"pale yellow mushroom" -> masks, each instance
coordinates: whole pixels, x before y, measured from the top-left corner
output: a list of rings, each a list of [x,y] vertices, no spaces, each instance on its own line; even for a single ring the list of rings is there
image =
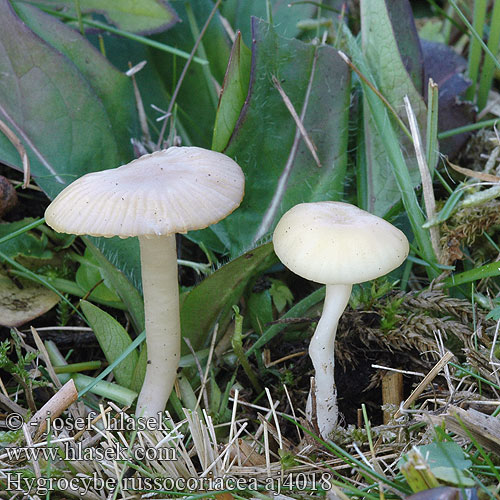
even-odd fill
[[[244,174],[238,165],[226,155],[196,147],[172,147],[142,157],[118,168],[88,174],[80,178],[64,189],[48,207],[45,215],[46,223],[59,232],[106,237],[139,237],[141,256],[141,268],[144,298],[148,360],[144,383],[137,402],[136,415],[155,416],[164,410],[175,380],[180,357],[180,326],[177,263],[175,234],[204,228],[224,218],[237,208],[241,202],[244,190]]]
[[[338,321],[348,303],[353,284],[368,281],[384,275],[397,267],[406,259],[409,249],[408,241],[401,231],[386,221],[347,203],[327,202],[307,203],[297,205],[284,214],[276,227],[273,238],[275,252],[286,267],[304,278],[326,285],[326,294],[322,315],[310,343],[309,352],[315,371],[315,396],[316,417],[321,436],[327,439],[336,426],[338,415],[334,370],[334,345]],[[312,404],[310,395],[307,408],[308,418],[311,419]]]

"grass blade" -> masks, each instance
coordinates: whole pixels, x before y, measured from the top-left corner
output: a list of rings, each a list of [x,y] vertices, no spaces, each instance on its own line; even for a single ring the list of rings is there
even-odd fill
[[[466,99],[472,101],[474,100],[479,72],[479,67],[481,59],[481,46],[476,37],[473,37],[470,42],[468,65],[468,76],[472,83],[466,93]],[[486,15],[488,0],[475,0],[474,4],[473,27],[480,38],[482,38]]]
[[[495,66],[500,67],[499,63],[496,58],[485,57],[480,77],[477,102],[478,107],[480,110],[484,108],[487,102],[489,93],[491,89],[495,70]],[[494,3],[491,19],[490,31],[488,41],[488,47],[492,54],[497,54],[500,41],[500,2],[496,1]]]

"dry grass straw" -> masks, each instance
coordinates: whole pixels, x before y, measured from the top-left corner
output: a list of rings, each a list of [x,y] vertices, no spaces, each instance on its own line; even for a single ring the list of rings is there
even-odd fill
[[[247,402],[236,389],[230,398],[231,420],[226,424],[227,432],[215,424],[205,408],[184,411],[184,418],[176,420],[166,413],[162,429],[133,432],[111,428],[111,417],[121,417],[126,422],[133,422],[132,418],[113,403],[101,408],[99,417],[91,420],[89,429],[82,432],[54,431],[49,440],[35,443],[27,431],[16,446],[26,445],[40,448],[56,446],[63,450],[70,449],[111,450],[119,448],[129,457],[92,459],[92,451],[85,460],[58,460],[50,465],[62,477],[98,478],[103,480],[126,481],[148,478],[196,479],[203,489],[203,480],[231,476],[244,478],[246,482],[255,481],[262,486],[269,477],[284,479],[288,474],[332,477],[332,470],[341,473],[345,483],[357,488],[367,486],[355,466],[336,456],[308,435],[290,424],[286,417],[307,425],[294,407],[294,398],[285,387],[284,393],[291,415],[278,411],[284,404],[276,398],[276,391],[266,390],[267,401],[257,405]],[[397,327],[387,333],[367,325],[359,311],[348,313],[345,322],[341,327],[344,345],[348,347],[350,334],[361,332],[367,347],[377,344],[395,352],[406,349],[427,352],[427,361],[421,365],[426,376],[398,410],[390,424],[369,429],[377,445],[370,451],[367,447],[365,429],[352,426],[339,430],[334,439],[353,456],[391,481],[398,472],[397,462],[403,451],[432,439],[432,432],[408,431],[411,424],[422,420],[432,424],[444,406],[457,406],[461,402],[474,402],[484,408],[491,407],[498,400],[477,397],[477,382],[470,377],[457,379],[451,370],[445,378],[447,390],[432,383],[453,356],[444,349],[444,337],[454,335],[461,340],[467,361],[488,380],[499,381],[496,373],[499,363],[493,353],[498,330],[490,334],[484,317],[478,312],[474,315],[469,302],[448,297],[436,289],[402,295]],[[38,478],[47,475],[47,460],[30,460],[26,457],[14,462],[4,452],[0,457],[0,481],[5,480],[6,473],[29,468]],[[110,498],[131,499],[147,498],[144,493],[118,488],[114,491],[90,487],[81,497],[90,500]],[[72,416],[86,417],[88,410],[81,405],[72,409]],[[141,450],[153,450],[150,456],[138,460],[137,453]],[[207,384],[209,369],[201,369],[202,380]],[[175,494],[161,493],[158,498],[174,498]],[[445,425],[451,425],[453,416],[444,418]],[[285,470],[283,457],[292,457]],[[168,452],[176,459],[161,460]],[[489,387],[483,387],[483,393],[492,392]],[[479,328],[473,331],[474,318]],[[435,368],[427,369],[432,359]],[[441,329],[442,336],[432,334]],[[188,495],[199,491],[186,490]]]

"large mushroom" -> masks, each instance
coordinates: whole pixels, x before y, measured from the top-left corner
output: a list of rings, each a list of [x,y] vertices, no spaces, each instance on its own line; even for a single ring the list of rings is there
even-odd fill
[[[47,224],[59,232],[106,237],[118,236],[123,238],[139,236],[141,256],[141,267],[146,324],[146,339],[148,358],[145,380],[138,399],[136,415],[154,416],[163,411],[173,386],[180,357],[180,325],[176,245],[175,234],[206,227],[224,218],[239,206],[244,193],[244,175],[239,166],[226,155],[196,147],[173,147],[143,156],[119,168],[87,174],[64,189],[48,207],[45,216]]]
[[[348,302],[353,284],[368,281],[384,275],[399,266],[407,257],[409,249],[408,241],[402,232],[386,221],[347,203],[327,202],[305,203],[295,206],[283,215],[274,232],[273,241],[275,252],[285,266],[304,278],[326,285],[326,293],[323,311],[309,347],[309,352],[315,371],[315,391],[309,398],[307,407],[308,419],[312,417],[312,396],[315,401],[317,423],[321,436],[326,439],[335,428],[338,416],[334,375],[334,345],[338,321]]]

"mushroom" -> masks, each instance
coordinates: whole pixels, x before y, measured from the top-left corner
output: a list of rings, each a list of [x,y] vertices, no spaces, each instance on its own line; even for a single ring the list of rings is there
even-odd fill
[[[321,436],[326,439],[335,428],[338,416],[334,375],[334,345],[338,321],[348,303],[353,284],[364,282],[384,275],[399,266],[407,257],[409,249],[408,241],[402,232],[386,221],[347,203],[326,201],[314,203],[305,203],[297,205],[285,213],[277,225],[273,237],[274,250],[283,264],[301,277],[327,285],[323,311],[309,346],[309,354],[312,360],[315,372],[314,394],[309,396],[306,414],[312,419],[312,399],[314,396],[317,422]]]
[[[66,187],[53,201],[45,212],[46,223],[59,232],[106,237],[118,236],[122,238],[138,236],[140,244],[142,282],[143,286],[148,360],[144,383],[138,398],[136,415],[155,416],[164,410],[175,380],[180,357],[180,323],[176,245],[175,234],[204,228],[221,220],[237,208],[242,200],[244,189],[244,174],[238,165],[226,155],[196,147],[172,147],[165,150],[142,156],[128,164],[114,169],[87,174]]]

